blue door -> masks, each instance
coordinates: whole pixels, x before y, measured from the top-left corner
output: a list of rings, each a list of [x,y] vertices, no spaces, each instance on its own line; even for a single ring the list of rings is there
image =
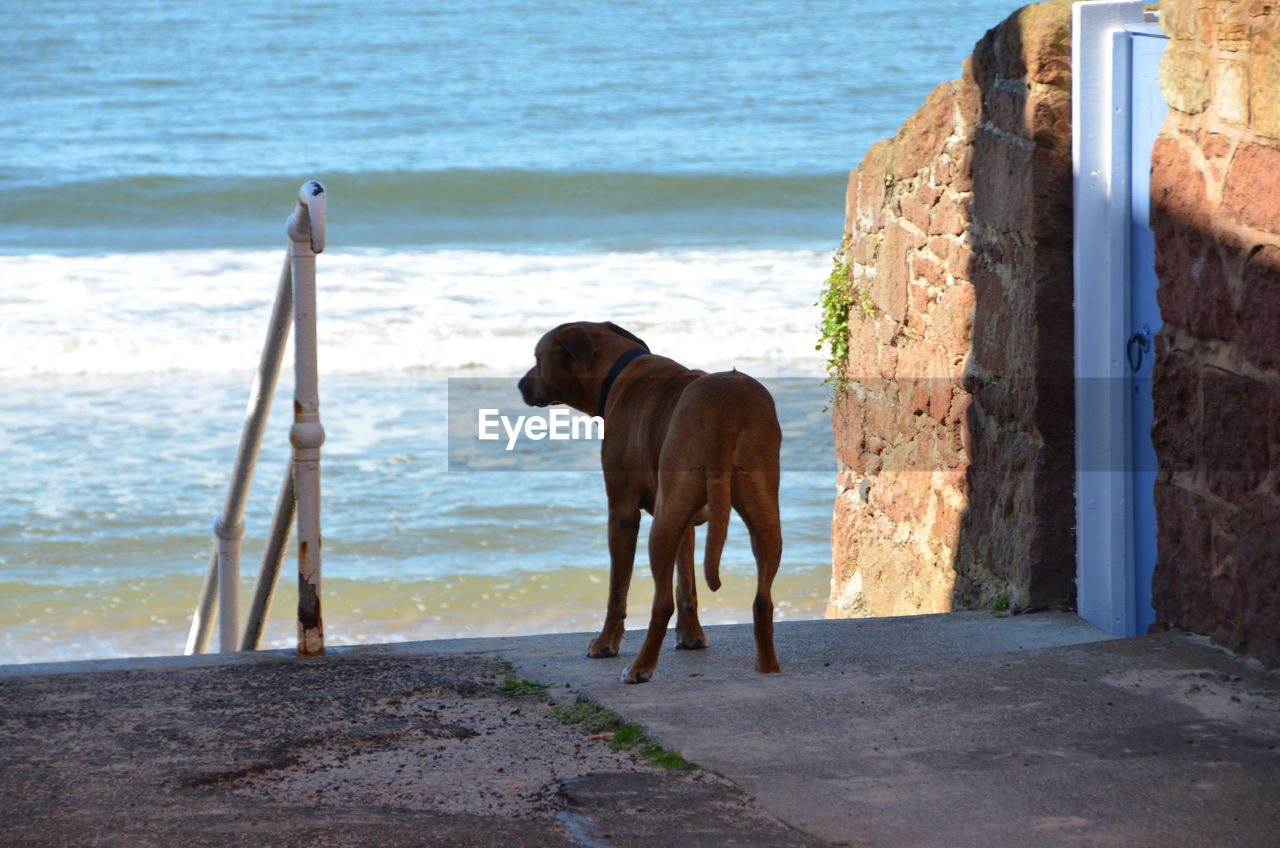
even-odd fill
[[[1130,75],[1131,130],[1130,135],[1130,232],[1129,239],[1130,315],[1125,353],[1131,378],[1131,434],[1134,574],[1134,620],[1137,634],[1144,634],[1155,619],[1152,603],[1152,582],[1156,557],[1156,522],[1154,494],[1157,466],[1150,435],[1154,417],[1151,374],[1154,357],[1154,334],[1163,326],[1156,296],[1155,247],[1150,224],[1150,192],[1151,152],[1167,110],[1160,90],[1158,66],[1167,41],[1157,28],[1131,28]]]

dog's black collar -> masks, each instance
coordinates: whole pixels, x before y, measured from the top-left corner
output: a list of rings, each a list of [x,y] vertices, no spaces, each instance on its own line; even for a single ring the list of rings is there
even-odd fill
[[[601,386],[598,404],[598,415],[603,416],[609,393],[615,380],[627,365],[637,358],[650,353],[647,347],[639,347],[630,350],[619,357],[612,365]]]

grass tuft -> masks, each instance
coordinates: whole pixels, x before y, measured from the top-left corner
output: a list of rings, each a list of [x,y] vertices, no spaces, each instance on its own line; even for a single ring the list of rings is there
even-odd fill
[[[550,684],[524,679],[509,678],[494,688],[495,692],[506,695],[519,696],[540,694],[550,688]]]
[[[548,711],[547,716],[563,723],[577,726],[586,732],[605,740],[614,750],[634,750],[653,765],[670,770],[695,770],[698,766],[682,757],[679,753],[666,748],[647,737],[644,727],[634,722],[624,721],[617,712],[603,707],[593,700],[583,699],[570,706],[555,706]]]

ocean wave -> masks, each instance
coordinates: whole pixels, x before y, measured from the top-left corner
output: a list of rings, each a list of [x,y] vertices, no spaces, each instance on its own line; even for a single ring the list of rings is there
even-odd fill
[[[814,303],[829,261],[825,252],[806,250],[683,250],[600,253],[540,254],[468,250],[414,251],[331,249],[318,258],[319,363],[322,373],[428,371],[446,374],[517,374],[529,366],[536,338],[553,326],[570,320],[612,320],[641,335],[651,346],[695,367],[741,367],[760,373],[821,374]],[[0,255],[0,377],[25,378],[45,375],[252,371],[258,360],[284,255],[284,249],[184,251],[73,256],[53,254]]]
[[[26,248],[92,251],[268,246],[283,239],[283,225],[302,182],[315,177],[329,192],[331,242],[355,246],[448,246],[543,245],[551,248],[650,249],[656,245],[727,244],[772,247],[824,242],[838,231],[845,177],[840,174],[794,176],[535,171],[515,169],[481,170],[454,168],[442,170],[259,176],[129,176],[47,184],[28,175],[0,178],[0,249],[13,252]]]

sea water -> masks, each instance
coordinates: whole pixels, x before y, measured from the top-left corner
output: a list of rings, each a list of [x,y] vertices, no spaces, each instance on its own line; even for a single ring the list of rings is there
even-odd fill
[[[688,366],[747,370],[771,385],[787,435],[781,495],[785,553],[775,592],[778,619],[822,617],[828,592],[834,467],[814,304],[842,229],[844,181],[872,142],[892,134],[935,84],[956,77],[974,42],[1018,4],[951,0],[917,3],[754,0],[732,3],[437,0],[431,3],[243,0],[197,3],[53,1],[5,4],[0,50],[0,663],[180,652],[207,563],[284,254],[284,224],[304,180],[321,180],[328,194],[327,248],[318,259],[318,327],[323,456],[323,616],[329,644],[592,629],[601,622],[607,577],[604,490],[589,441],[562,467],[533,461],[492,468],[454,460],[467,434],[449,426],[450,386],[466,378],[515,392],[539,335],[564,320],[613,320]],[[292,373],[285,365],[247,509],[242,588],[247,601],[287,458]],[[745,529],[735,517],[723,559],[724,588],[699,593],[704,623],[748,621],[755,574]],[[294,590],[288,561],[264,644],[292,645]],[[644,523],[629,618],[642,626],[650,597]]]

